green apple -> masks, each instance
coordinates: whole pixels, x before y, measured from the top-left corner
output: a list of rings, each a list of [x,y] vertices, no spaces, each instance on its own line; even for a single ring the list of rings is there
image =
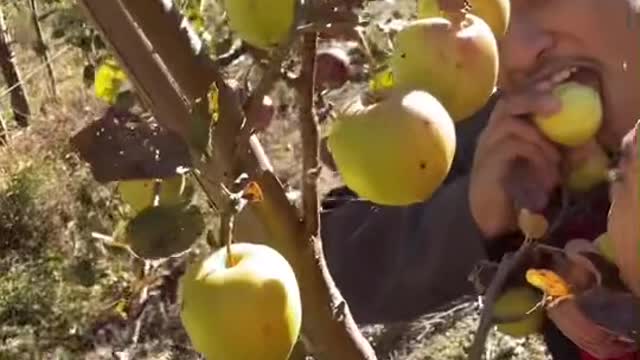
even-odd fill
[[[602,122],[602,106],[600,96],[598,92],[592,88],[574,81],[570,81],[558,85],[552,92],[554,96],[560,99],[562,106],[560,111],[550,116],[537,116],[533,119],[542,132],[551,140],[557,143],[570,147],[574,147],[582,145],[586,143],[594,137],[601,126]]]
[[[511,7],[510,0],[468,0],[471,7],[471,13],[483,19],[490,27],[497,39],[502,38],[506,32],[510,18]],[[435,17],[448,16],[440,10],[438,0],[418,0],[417,5],[419,18]]]
[[[394,47],[390,62],[394,79],[394,87],[427,91],[439,100],[449,113],[454,121],[460,121],[468,118],[486,104],[497,84],[499,64],[497,42],[488,25],[481,18],[468,13],[458,27],[446,18],[428,18],[413,21],[399,31],[394,40]]]
[[[542,327],[545,315],[543,308],[538,308],[529,314],[526,314],[542,299],[542,295],[537,290],[524,286],[508,289],[502,294],[498,298],[494,305],[494,314],[497,318],[518,317],[523,316],[522,320],[497,324],[497,330],[513,337],[523,337],[538,332]]]
[[[229,21],[229,28],[236,33],[243,40],[255,47],[265,49],[273,48],[281,43],[286,37],[290,27],[294,20],[295,0],[273,0],[269,1],[259,0],[224,0],[223,2]]]
[[[182,323],[195,349],[209,360],[284,360],[288,358],[299,335],[302,318],[302,308],[300,294],[295,274],[290,265],[282,255],[271,247],[262,244],[244,243],[232,243],[230,257],[225,246],[203,259],[190,264],[179,283],[179,293],[181,304],[180,314]]]
[[[583,192],[588,191],[595,186],[607,181],[610,160],[604,151],[600,150],[592,154],[588,157],[578,162],[573,164],[566,180],[566,185],[571,191],[578,192]]]
[[[607,232],[604,232],[595,239],[594,243],[599,252],[611,263],[615,263],[615,248]]]
[[[442,184],[451,167],[456,147],[456,136],[453,122],[443,106],[429,93],[422,91],[412,91],[406,92],[394,91],[385,99],[380,102],[367,106],[357,103],[340,111],[331,125],[328,136],[327,145],[338,171],[346,185],[364,199],[383,205],[407,205],[426,200]]]

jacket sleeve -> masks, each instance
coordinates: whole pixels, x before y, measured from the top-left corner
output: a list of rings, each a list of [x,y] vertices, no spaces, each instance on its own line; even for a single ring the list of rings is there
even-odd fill
[[[381,206],[360,199],[346,187],[335,189],[324,199],[321,217],[321,232],[326,260],[331,274],[337,286],[348,303],[355,320],[359,323],[376,323],[408,320],[434,309],[462,295],[472,293],[473,287],[467,277],[477,262],[487,257],[485,242],[471,215],[468,203],[469,169],[471,165],[476,138],[489,114],[486,110],[483,119],[473,119],[464,127],[458,129],[458,146],[452,169],[446,182],[427,201],[406,207]]]

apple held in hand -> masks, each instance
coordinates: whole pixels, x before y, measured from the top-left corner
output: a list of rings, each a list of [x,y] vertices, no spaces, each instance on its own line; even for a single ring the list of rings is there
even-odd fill
[[[296,278],[291,266],[281,254],[266,245],[249,243],[233,243],[231,247],[232,258],[228,258],[227,248],[221,248],[206,258],[190,265],[180,280],[179,291],[182,303],[180,315],[184,327],[188,334],[195,349],[210,360],[246,360],[250,359],[271,360],[286,360],[290,354],[299,334],[302,318],[302,310],[300,294]]]
[[[595,136],[602,123],[602,106],[600,96],[598,92],[592,88],[574,81],[570,81],[558,85],[553,91],[553,95],[557,96],[560,99],[562,106],[560,111],[548,117],[538,116],[534,118],[535,122],[542,132],[551,140],[555,142],[569,147],[573,147],[583,145]]]

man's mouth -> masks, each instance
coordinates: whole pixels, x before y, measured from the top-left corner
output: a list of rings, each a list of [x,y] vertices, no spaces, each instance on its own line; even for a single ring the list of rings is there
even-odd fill
[[[542,82],[547,82],[552,88],[562,83],[573,81],[591,87],[599,93],[601,93],[601,79],[598,71],[592,67],[580,65],[570,65],[565,67],[564,67],[559,70],[551,72],[543,78]]]

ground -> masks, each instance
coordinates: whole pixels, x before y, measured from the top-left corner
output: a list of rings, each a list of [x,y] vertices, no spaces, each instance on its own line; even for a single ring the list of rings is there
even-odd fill
[[[56,101],[50,99],[44,79],[46,75],[39,60],[27,45],[19,43],[14,45],[27,92],[32,102],[33,115],[29,129],[19,129],[13,125],[7,95],[1,97],[2,117],[11,131],[8,144],[0,147],[0,359],[197,359],[179,322],[175,293],[176,274],[170,271],[180,264],[181,259],[160,265],[160,269],[166,272],[162,284],[146,294],[135,293],[136,277],[143,270],[140,263],[121,250],[107,246],[97,234],[111,234],[118,220],[122,204],[114,191],[115,184],[100,184],[93,179],[89,170],[69,145],[69,137],[101,114],[105,107],[82,82],[82,56],[65,43],[50,43],[60,96]],[[470,344],[479,317],[475,299],[463,299],[434,314],[429,314],[409,324],[386,324],[363,326],[362,330],[374,345],[381,360],[464,359],[465,348]],[[296,188],[299,181],[298,161],[301,149],[298,137],[296,119],[285,106],[261,138],[279,176]],[[514,339],[493,332],[486,347],[494,359],[548,359],[544,346],[536,335],[526,339]],[[409,2],[380,1],[371,9],[375,14],[389,18],[394,14],[410,14]],[[325,191],[340,182],[339,176],[325,168],[321,176],[321,190]],[[351,83],[329,97],[338,99],[356,95],[364,83]],[[274,92],[276,106],[291,101],[288,90],[281,88]],[[9,18],[9,25],[21,26],[18,15]],[[205,248],[203,239],[195,248],[196,252]],[[243,68],[241,58],[234,66]],[[203,203],[202,194],[195,200]]]

